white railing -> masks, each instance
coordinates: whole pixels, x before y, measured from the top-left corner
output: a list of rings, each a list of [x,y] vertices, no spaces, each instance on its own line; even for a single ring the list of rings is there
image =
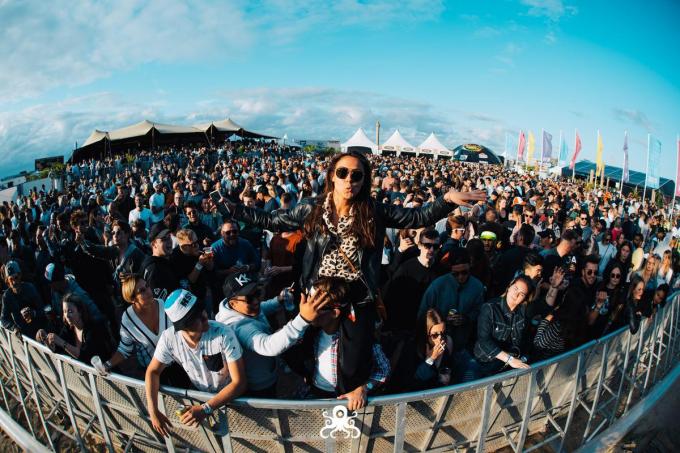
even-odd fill
[[[482,452],[509,446],[516,452],[542,447],[557,451],[572,451],[592,439],[622,416],[677,364],[679,308],[677,296],[651,319],[644,321],[638,333],[633,335],[624,329],[521,371],[512,371],[474,382],[426,391],[370,398],[367,407],[343,419],[335,416],[336,400],[276,400],[241,398],[219,412],[208,422],[197,428],[182,426],[174,413],[183,405],[205,401],[210,394],[163,387],[158,403],[174,424],[171,438],[163,439],[152,429],[146,408],[144,382],[119,375],[102,378],[90,367],[64,356],[53,354],[45,347],[31,340],[21,340],[7,331],[0,332],[0,407],[24,426],[27,434],[52,451],[60,449],[55,440],[67,438],[84,452],[95,442],[104,445],[111,451],[189,451],[282,452],[303,451],[356,452],[464,450]],[[334,437],[330,435],[325,423],[333,423],[338,430]]]

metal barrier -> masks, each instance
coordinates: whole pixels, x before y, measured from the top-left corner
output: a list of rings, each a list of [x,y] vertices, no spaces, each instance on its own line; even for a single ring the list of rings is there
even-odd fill
[[[288,452],[443,451],[447,450],[486,451],[508,446],[514,451],[531,451],[542,446],[554,451],[571,451],[591,440],[623,415],[675,366],[678,355],[679,302],[677,296],[652,318],[643,322],[639,332],[633,335],[624,329],[521,371],[512,371],[471,383],[426,391],[370,398],[368,406],[354,414],[343,413],[335,400],[295,400],[237,399],[197,429],[181,425],[174,413],[181,405],[198,403],[210,398],[206,393],[163,387],[158,404],[174,423],[171,438],[164,439],[153,431],[146,408],[144,382],[118,375],[102,378],[89,366],[60,355],[31,340],[21,340],[7,331],[0,332],[0,403],[8,413],[14,408],[21,422],[46,449],[58,450],[55,440],[59,435],[70,439],[84,452],[95,442],[104,444],[109,451],[167,451]]]

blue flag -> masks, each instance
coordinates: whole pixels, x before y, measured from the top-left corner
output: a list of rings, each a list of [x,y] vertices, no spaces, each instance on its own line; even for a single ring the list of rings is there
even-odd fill
[[[559,158],[559,163],[563,164],[567,162],[566,161],[568,157],[568,148],[567,144],[565,140],[562,140],[561,143]]]
[[[647,188],[658,189],[660,180],[659,171],[659,165],[661,154],[661,142],[650,134],[648,137],[648,146],[647,167],[646,178],[645,182]]]
[[[552,135],[545,131],[543,131],[542,157],[542,161],[550,160],[552,156]]]

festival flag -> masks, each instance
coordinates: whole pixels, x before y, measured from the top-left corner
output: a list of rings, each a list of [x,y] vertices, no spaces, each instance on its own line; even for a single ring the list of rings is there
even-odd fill
[[[581,144],[581,140],[577,132],[576,131],[575,136],[575,148],[574,153],[571,160],[569,168],[574,169],[577,157],[581,150],[582,145]]]
[[[516,139],[513,134],[506,133],[506,138],[505,149],[503,155],[507,162],[507,158],[510,153],[512,149],[517,149],[517,144]]]
[[[600,176],[604,171],[603,150],[603,144],[600,132],[598,131],[597,145],[596,158],[596,175],[595,173],[596,178]]]
[[[648,139],[647,168],[645,183],[646,187],[654,189],[659,189],[659,164],[661,153],[661,142],[649,134]]]
[[[622,183],[626,183],[629,182],[629,164],[628,143],[628,139],[627,132],[626,130],[624,137],[623,154],[624,152],[624,160],[622,172]]]
[[[544,130],[542,140],[542,161],[550,160],[552,157],[552,140],[553,136],[549,133]]]
[[[563,138],[562,133],[562,131],[560,131],[560,150],[559,157],[558,161],[560,165],[564,165],[564,163],[566,163],[568,156],[568,147],[566,142]]]
[[[527,157],[527,165],[529,165],[534,153],[535,147],[535,139],[533,133],[529,130],[528,136]]]
[[[524,152],[526,144],[526,139],[525,135],[523,131],[520,131],[519,138],[518,137],[517,160],[520,161],[524,156]]]

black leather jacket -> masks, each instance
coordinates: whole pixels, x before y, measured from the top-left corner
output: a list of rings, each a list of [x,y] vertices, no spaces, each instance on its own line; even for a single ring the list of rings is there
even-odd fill
[[[432,225],[455,209],[455,204],[444,201],[443,197],[439,197],[434,202],[419,208],[405,208],[398,206],[379,203],[374,204],[374,218],[375,225],[374,248],[360,250],[361,269],[367,284],[371,299],[375,296],[379,287],[379,280],[382,251],[386,228],[418,228]],[[315,204],[323,202],[321,198],[308,198],[303,200],[290,210],[279,210],[269,213],[257,208],[249,208],[240,204],[236,206],[233,214],[236,219],[247,223],[251,223],[274,232],[287,231],[294,231],[302,228],[307,217],[312,211]],[[308,237],[302,265],[300,281],[302,288],[308,288],[317,278],[322,256],[330,240],[330,236],[317,231],[312,237]]]

